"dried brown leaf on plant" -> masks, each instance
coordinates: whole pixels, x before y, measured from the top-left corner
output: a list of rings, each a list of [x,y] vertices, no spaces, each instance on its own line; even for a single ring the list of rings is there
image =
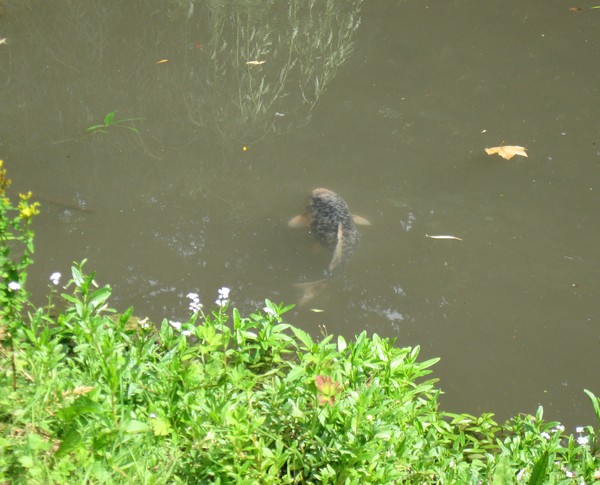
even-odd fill
[[[328,376],[317,375],[315,378],[316,387],[319,392],[318,397],[318,401],[320,405],[328,404],[333,406],[335,402],[337,396],[343,389],[342,382],[334,381]]]
[[[489,155],[497,154],[506,159],[509,160],[516,155],[527,157],[526,148],[519,146],[509,146],[503,145],[498,147],[486,148],[485,151]]]

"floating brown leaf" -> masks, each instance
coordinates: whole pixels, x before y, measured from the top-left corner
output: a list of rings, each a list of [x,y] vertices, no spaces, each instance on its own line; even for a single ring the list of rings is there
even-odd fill
[[[485,150],[488,155],[497,154],[506,159],[509,160],[516,155],[527,157],[526,148],[519,146],[502,146],[487,148]]]

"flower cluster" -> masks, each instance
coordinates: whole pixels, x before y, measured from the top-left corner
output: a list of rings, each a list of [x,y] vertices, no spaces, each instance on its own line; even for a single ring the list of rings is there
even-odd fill
[[[587,436],[583,436],[584,431],[585,433],[585,428],[583,427],[578,427],[577,426],[576,431],[579,435],[577,438],[577,443],[582,446],[588,444],[589,442],[589,437]]]
[[[53,285],[57,286],[59,284],[61,276],[62,276],[60,272],[55,272],[50,275],[50,278],[49,278]]]
[[[202,309],[202,305],[200,302],[199,295],[196,293],[191,292],[186,295],[186,297],[190,300],[189,307],[190,312],[194,313],[198,313]]]
[[[178,321],[171,321],[170,319],[169,323],[173,328],[179,332],[184,336],[189,336],[193,333],[189,330],[182,330],[182,323]]]
[[[224,307],[228,304],[229,300],[228,301],[230,290],[230,289],[226,287],[223,287],[218,290],[218,298],[215,302],[218,306],[223,307]]]
[[[20,282],[12,281],[8,283],[8,289],[12,291],[12,292],[16,292],[20,290],[21,288]]]
[[[4,196],[7,188],[11,183],[11,182],[6,176],[6,170],[3,166],[3,162],[4,163],[2,159],[0,159],[0,196]]]
[[[267,306],[266,305],[263,309],[263,311],[267,314],[274,316],[277,316],[277,314],[274,310]]]
[[[28,201],[32,198],[32,193],[28,192],[27,194],[18,194],[21,200],[18,206],[19,213],[21,218],[25,220],[30,220],[33,216],[38,215],[40,210],[40,206],[39,202],[35,202],[31,203]]]

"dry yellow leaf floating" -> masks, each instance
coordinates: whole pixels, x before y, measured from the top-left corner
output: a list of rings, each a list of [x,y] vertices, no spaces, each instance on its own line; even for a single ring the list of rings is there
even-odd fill
[[[156,64],[161,64],[169,62],[169,60],[167,59],[162,59],[158,61],[157,60]]]
[[[519,146],[497,146],[499,147],[486,148],[485,150],[488,155],[497,154],[506,159],[509,160],[516,155],[527,157],[526,148]]]
[[[320,313],[325,311],[324,310],[316,308],[312,308],[309,310],[316,313]]]
[[[251,60],[246,62],[246,65],[261,65],[265,63],[267,61],[265,60]]]

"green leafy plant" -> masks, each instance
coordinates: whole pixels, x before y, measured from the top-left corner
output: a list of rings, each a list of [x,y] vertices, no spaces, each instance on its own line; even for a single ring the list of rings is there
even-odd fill
[[[31,219],[39,213],[39,202],[31,202],[32,193],[19,194],[19,201],[15,206],[7,195],[7,189],[11,182],[8,178],[4,162],[0,159],[0,338],[6,341],[11,350],[10,364],[14,376],[17,364],[16,358],[18,341],[13,339],[14,332],[22,325],[22,310],[28,298],[25,288],[27,273],[27,267],[33,262],[34,244],[34,234],[31,228]],[[16,388],[16,380],[12,380],[12,387]]]
[[[135,133],[139,133],[139,130],[134,126],[126,125],[126,123],[131,123],[134,121],[141,120],[145,119],[140,117],[134,118],[127,118],[119,120],[115,120],[116,111],[113,111],[106,114],[102,123],[90,126],[85,130],[91,133],[99,132],[106,133],[106,130],[112,127],[120,127],[125,128]]]

